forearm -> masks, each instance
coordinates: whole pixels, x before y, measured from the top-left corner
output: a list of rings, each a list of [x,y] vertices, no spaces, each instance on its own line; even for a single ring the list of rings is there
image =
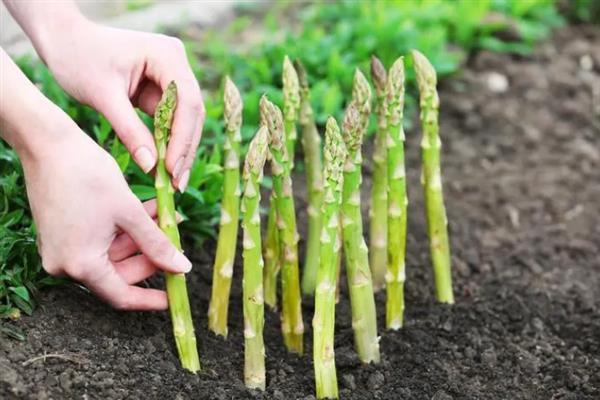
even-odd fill
[[[77,25],[87,20],[79,10],[73,0],[61,0],[45,2],[26,0],[2,0],[13,17],[25,32],[32,42],[39,56],[46,61],[47,51],[56,33],[61,32],[68,32],[72,35],[77,35],[78,30]]]
[[[44,149],[49,141],[55,142],[63,137],[57,137],[61,129],[49,129],[50,125],[54,128],[61,124],[68,124],[69,120],[66,114],[44,96],[39,90],[21,71],[3,49],[0,48],[0,136],[12,146],[22,159],[28,159],[38,156]]]

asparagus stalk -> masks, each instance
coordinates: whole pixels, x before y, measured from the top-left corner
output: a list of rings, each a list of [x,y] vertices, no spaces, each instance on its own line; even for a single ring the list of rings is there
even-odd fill
[[[159,225],[162,230],[176,247],[181,250],[179,232],[177,227],[174,200],[174,189],[165,165],[165,160],[168,140],[170,135],[171,125],[177,102],[177,88],[174,82],[171,82],[165,91],[156,109],[154,122],[155,126],[154,138],[158,154],[158,160],[156,170],[155,186],[157,193],[157,204]],[[166,285],[174,336],[182,367],[192,372],[196,372],[201,369],[187,291],[185,274],[178,274],[166,273]]]
[[[286,55],[283,64],[283,72],[282,76],[283,86],[283,94],[284,102],[283,113],[286,147],[289,159],[290,169],[293,171],[295,154],[295,145],[297,138],[297,133],[296,124],[298,120],[298,115],[300,110],[301,100],[299,81],[297,73],[293,65]]]
[[[232,276],[237,242],[240,196],[239,183],[240,174],[239,169],[239,157],[241,137],[240,132],[242,117],[242,101],[239,91],[228,76],[225,80],[224,99],[225,137],[224,150],[224,176],[220,226],[216,255],[213,271],[212,291],[208,314],[209,318],[209,328],[217,335],[227,336],[228,309]]]
[[[243,175],[244,183],[244,189],[241,208],[242,213],[243,241],[243,301],[245,352],[245,383],[248,388],[265,390],[265,353],[263,337],[264,312],[262,272],[263,265],[261,237],[261,227],[259,210],[260,202],[260,184],[268,151],[268,129],[262,125],[251,142],[246,156]]]
[[[343,125],[343,136],[348,154],[344,165],[342,203],[343,244],[346,263],[346,272],[350,294],[352,311],[352,324],[354,332],[355,346],[360,359],[363,363],[376,362],[380,360],[376,310],[367,246],[363,237],[363,224],[361,210],[360,190],[362,178],[361,164],[362,164],[361,148],[369,117],[371,95],[369,85],[361,72],[357,70],[355,75],[353,100],[347,109]]]
[[[373,55],[371,62],[371,75],[376,91],[376,102],[377,128],[375,136],[375,146],[373,156],[374,167],[372,181],[372,187],[370,207],[370,263],[372,274],[374,290],[378,291],[385,287],[385,277],[387,266],[387,194],[387,159],[386,136],[386,117],[384,104],[387,75],[385,68],[379,59]]]
[[[436,88],[437,80],[434,68],[424,55],[413,49],[412,54],[420,96],[420,116],[423,133],[421,144],[423,168],[421,178],[424,192],[430,249],[434,272],[437,298],[440,302],[454,304],[451,271],[450,252],[447,228],[447,220],[443,197],[440,156],[441,142],[439,135],[438,115],[439,111],[439,98]]]
[[[298,238],[292,184],[290,173],[291,169],[286,147],[284,142],[283,119],[280,109],[263,96],[260,102],[261,120],[269,128],[271,161],[275,204],[277,208],[277,224],[280,241],[280,257],[282,268],[282,331],[286,347],[292,352],[303,353],[303,337],[304,327],[302,317],[297,248]]]
[[[317,399],[331,398],[338,399],[338,392],[334,350],[336,269],[341,240],[339,233],[339,211],[341,204],[341,196],[343,181],[343,167],[346,156],[345,146],[335,119],[331,117],[327,122],[326,129],[324,155],[324,196],[322,208],[323,222],[321,237],[320,260],[317,276],[317,287],[315,293],[315,311],[313,321],[313,353],[316,388]]]
[[[323,193],[322,162],[321,153],[321,139],[315,123],[313,110],[310,103],[310,91],[306,72],[299,60],[295,60],[294,65],[297,72],[300,88],[301,105],[299,119],[302,135],[302,142],[306,172],[306,183],[308,190],[308,228],[305,259],[302,278],[302,292],[307,295],[314,295],[316,276],[319,264],[321,221],[321,208]]]
[[[404,102],[404,64],[402,56],[390,67],[386,88],[386,97],[385,102],[387,121],[386,120],[387,142],[388,176],[388,265],[386,275],[387,298],[386,303],[386,325],[388,329],[397,329],[402,328],[404,307],[405,256],[407,213],[407,200],[405,175],[404,144],[405,137],[402,123]]]
[[[274,311],[277,307],[277,288],[278,278],[281,267],[281,261],[279,257],[280,251],[280,247],[279,234],[276,223],[277,219],[277,215],[275,201],[275,193],[271,192],[270,203],[267,224],[266,240],[264,254],[265,262],[264,275],[263,275],[265,303]]]
[[[286,55],[283,64],[283,72],[282,76],[284,101],[284,137],[287,153],[289,158],[290,170],[292,170],[294,165],[295,145],[297,137],[296,123],[300,105],[300,98],[298,77],[294,67]],[[275,309],[277,304],[277,278],[283,262],[279,256],[281,253],[281,243],[278,235],[276,206],[274,198],[272,194],[270,205],[267,227],[265,254],[266,263],[264,279],[265,293],[265,301],[271,308]]]

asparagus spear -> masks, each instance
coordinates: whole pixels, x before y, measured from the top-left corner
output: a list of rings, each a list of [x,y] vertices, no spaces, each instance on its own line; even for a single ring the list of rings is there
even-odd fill
[[[436,88],[437,80],[434,68],[424,55],[413,49],[412,54],[420,95],[420,105],[421,111],[420,116],[423,133],[421,144],[423,166],[421,180],[424,190],[429,240],[435,278],[437,300],[444,303],[454,304],[452,285],[450,252],[447,228],[447,220],[443,196],[440,160],[441,141],[439,135],[438,115],[439,111],[439,98]]]
[[[265,302],[274,311],[277,307],[277,286],[278,278],[281,267],[281,261],[279,257],[280,249],[279,233],[277,227],[277,217],[275,195],[273,190],[270,197],[270,203],[267,224],[266,240],[264,253],[265,263],[263,278]]]
[[[294,68],[288,57],[285,56],[283,64],[283,72],[282,76],[283,84],[284,106],[284,137],[286,149],[289,158],[290,172],[294,167],[295,144],[297,137],[296,124],[300,103],[300,98],[298,77]],[[267,234],[265,256],[266,262],[264,279],[265,291],[265,301],[272,309],[276,308],[277,300],[277,278],[283,262],[279,256],[281,253],[281,243],[278,235],[277,222],[277,216],[274,195],[274,193],[271,198],[267,228]]]
[[[306,242],[306,251],[302,279],[302,290],[304,294],[314,295],[316,275],[319,264],[321,221],[321,208],[323,193],[322,162],[321,153],[321,139],[315,123],[313,111],[310,102],[310,91],[306,72],[299,60],[295,60],[294,65],[297,72],[300,86],[301,105],[299,118],[302,134],[302,142],[306,172],[306,183],[308,190],[308,230]]]
[[[242,201],[243,253],[243,301],[245,352],[245,385],[250,388],[265,389],[265,354],[263,336],[264,312],[262,273],[263,264],[261,238],[261,227],[259,210],[260,202],[260,184],[268,151],[268,129],[262,125],[251,142],[246,156],[243,175],[244,183],[244,189]]]
[[[156,170],[155,186],[157,193],[157,204],[159,225],[162,230],[176,247],[181,250],[180,238],[176,222],[176,215],[174,201],[174,190],[165,165],[165,160],[171,125],[177,102],[177,87],[173,81],[168,86],[156,108],[154,122],[154,135],[155,143],[158,153],[158,159]],[[166,273],[166,285],[170,311],[173,327],[173,331],[180,360],[184,368],[192,372],[200,371],[200,365],[195,334],[187,292],[185,274],[178,274]]]
[[[224,161],[224,172],[223,193],[221,211],[220,227],[215,261],[213,269],[213,276],[212,291],[208,314],[209,318],[209,328],[217,335],[227,336],[228,309],[231,283],[237,242],[240,197],[239,182],[240,175],[239,168],[239,157],[241,137],[240,132],[242,117],[242,101],[239,91],[229,77],[225,77],[224,102],[225,136],[224,150],[225,154]]]
[[[354,332],[355,346],[362,363],[379,362],[380,358],[378,341],[376,309],[367,248],[363,235],[363,224],[361,211],[360,190],[362,178],[361,166],[362,162],[361,149],[363,138],[366,130],[370,108],[370,88],[364,76],[357,69],[354,81],[354,91],[355,95],[346,112],[343,127],[343,136],[348,154],[344,166],[342,204],[342,218],[344,251],[346,263],[346,271],[350,293],[352,312],[352,324]]]
[[[403,323],[404,301],[405,259],[407,212],[407,203],[404,154],[404,143],[405,137],[402,123],[404,102],[404,65],[402,56],[390,67],[386,88],[386,97],[385,102],[387,121],[386,120],[387,142],[388,174],[388,265],[386,275],[387,296],[386,307],[386,325],[388,329],[399,329]]]
[[[387,185],[387,159],[386,136],[386,119],[384,101],[386,94],[385,89],[387,78],[387,74],[382,62],[374,55],[371,59],[371,75],[376,91],[377,130],[375,136],[375,146],[373,156],[374,167],[372,181],[372,187],[370,207],[370,263],[372,274],[374,290],[377,292],[385,286],[385,277],[387,266]]]
[[[295,146],[297,135],[296,125],[300,109],[301,99],[299,81],[297,73],[293,65],[286,55],[283,64],[283,75],[282,73],[284,103],[283,112],[286,147],[289,159],[290,167],[292,171],[294,166]]]
[[[280,109],[263,96],[260,102],[261,119],[268,128],[271,137],[270,144],[271,161],[275,204],[277,208],[277,224],[280,241],[280,257],[282,268],[282,331],[286,347],[292,352],[303,353],[303,336],[304,328],[302,319],[297,247],[298,239],[296,228],[296,220],[292,184],[290,173],[291,169],[284,140],[283,125],[283,119]]]
[[[263,278],[265,302],[274,311],[277,307],[277,288],[278,278],[281,267],[281,261],[279,257],[280,249],[279,233],[277,227],[277,217],[275,195],[274,191],[271,192],[267,225],[266,240],[264,253],[265,263]]]
[[[322,208],[323,222],[321,237],[320,260],[317,276],[317,287],[315,293],[315,311],[313,321],[313,353],[316,388],[317,399],[332,398],[338,399],[338,392],[334,350],[335,309],[336,267],[341,241],[339,234],[339,210],[341,203],[341,196],[343,181],[343,165],[347,155],[344,143],[335,119],[330,116],[326,126],[324,157],[324,196]]]

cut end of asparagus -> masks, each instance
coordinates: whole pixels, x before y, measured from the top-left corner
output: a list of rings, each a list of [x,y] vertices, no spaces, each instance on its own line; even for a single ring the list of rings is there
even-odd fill
[[[437,83],[437,78],[435,70],[433,66],[430,62],[422,53],[417,50],[412,50],[411,52],[415,69],[417,82],[420,91],[423,93],[430,91],[436,87]]]
[[[231,131],[236,131],[240,129],[242,121],[242,111],[243,105],[240,93],[238,89],[228,75],[225,79],[224,96],[224,117],[226,128]]]
[[[329,117],[326,126],[324,156],[325,164],[324,179],[328,182],[336,182],[337,187],[333,188],[335,190],[341,190],[341,184],[343,180],[343,167],[347,155],[347,151],[339,128],[335,118]]]
[[[244,172],[244,178],[249,180],[250,174],[256,174],[261,176],[268,153],[269,133],[267,126],[261,125],[251,142],[245,159]]]
[[[402,117],[404,105],[404,97],[405,93],[404,82],[405,78],[404,63],[403,57],[399,57],[394,63],[390,69],[386,86],[386,91],[385,108],[387,109],[389,122],[394,125],[400,124]]]
[[[285,56],[283,64],[283,91],[285,114],[286,119],[295,121],[300,107],[300,88],[298,75],[293,65],[288,56]]]
[[[177,105],[177,87],[174,81],[171,81],[164,92],[156,108],[154,120],[155,131],[155,135],[162,138],[170,128],[175,110]]]
[[[371,89],[369,84],[366,78],[362,72],[357,68],[355,72],[353,84],[352,101],[357,103],[360,112],[367,114],[370,112],[371,96]]]
[[[267,127],[270,135],[270,146],[275,149],[283,151],[284,147],[284,133],[283,118],[281,110],[276,105],[269,101],[265,94],[263,95],[260,101],[260,106],[259,104],[261,119],[261,123]]]
[[[371,60],[371,76],[378,96],[384,96],[387,79],[387,73],[385,68],[382,62],[374,55],[372,55]]]
[[[364,130],[362,128],[363,125],[361,115],[356,104],[355,101],[351,102],[346,111],[342,127],[343,131],[343,138],[347,149],[349,153],[353,154],[361,148]]]

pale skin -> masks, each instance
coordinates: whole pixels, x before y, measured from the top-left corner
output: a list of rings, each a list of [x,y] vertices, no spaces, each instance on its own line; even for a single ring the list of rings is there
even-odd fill
[[[38,247],[45,270],[52,275],[68,275],[82,283],[98,296],[116,308],[130,310],[162,310],[168,307],[166,292],[142,287],[134,285],[161,270],[177,273],[191,270],[191,262],[172,245],[156,224],[156,204],[153,200],[143,204],[133,195],[116,163],[109,154],[95,143],[61,110],[47,99],[23,74],[4,51],[0,48],[0,134],[18,154],[23,166],[29,201],[38,232]],[[106,117],[139,166],[148,173],[155,167],[157,154],[152,135],[135,113],[135,106],[152,116],[164,88],[173,80],[177,83],[179,95],[166,162],[174,186],[181,191],[185,190],[204,121],[204,109],[200,89],[195,79],[180,41],[163,35],[123,30],[101,26],[86,19],[71,1],[43,2],[4,0],[6,6],[31,39],[38,53],[63,88],[76,99],[94,108]]]

